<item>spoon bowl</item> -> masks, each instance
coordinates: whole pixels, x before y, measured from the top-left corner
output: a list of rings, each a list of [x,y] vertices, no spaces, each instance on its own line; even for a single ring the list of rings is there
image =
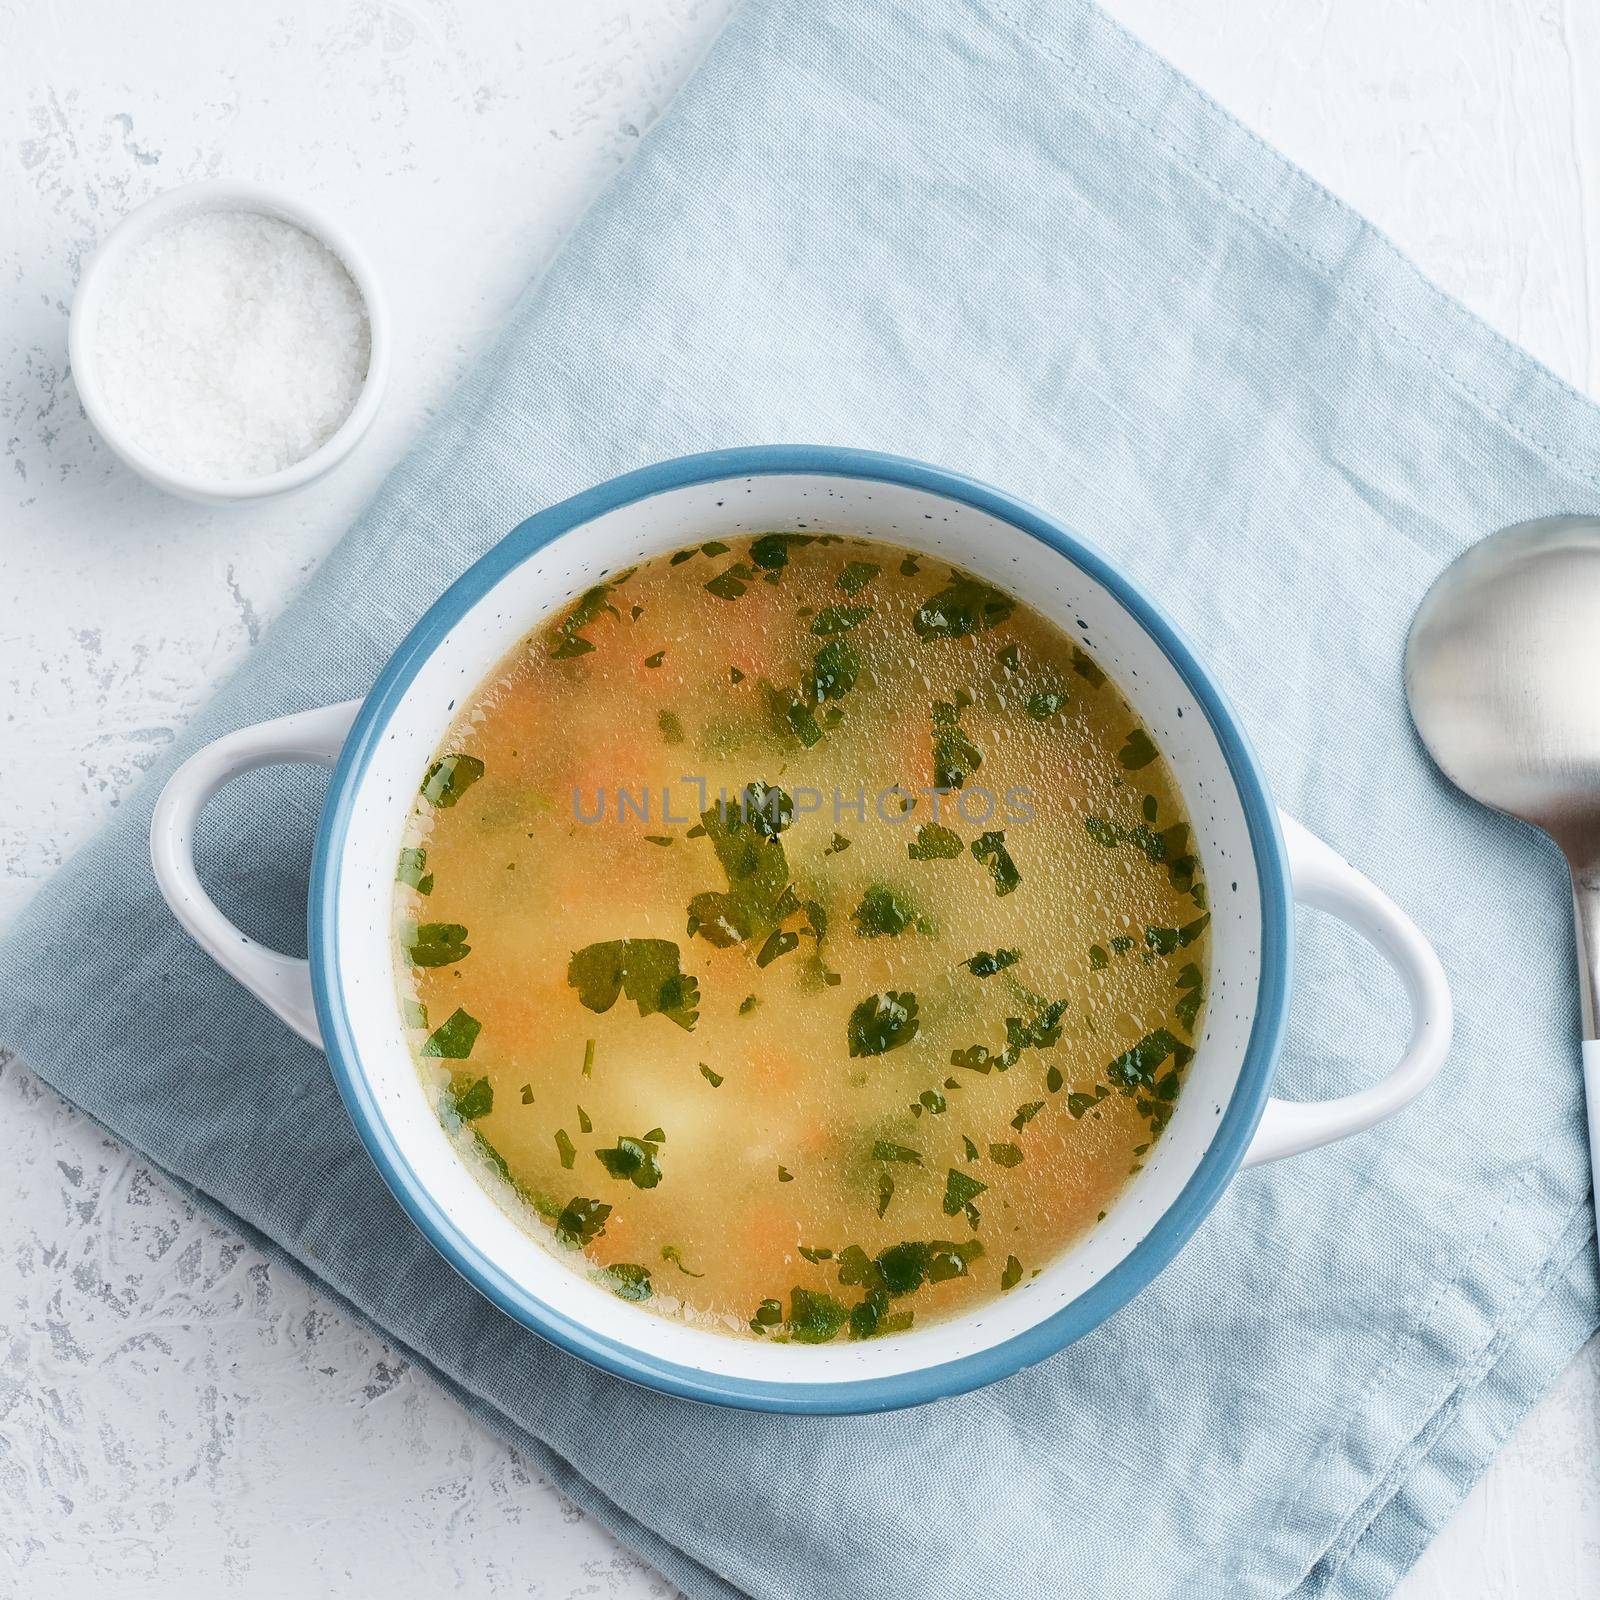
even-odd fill
[[[1600,518],[1553,517],[1507,527],[1471,548],[1439,576],[1418,608],[1407,643],[1405,675],[1408,700],[1418,732],[1443,773],[1474,799],[1544,830],[1561,848],[1571,868],[1577,929],[1592,1147],[1600,1164],[1600,868]]]

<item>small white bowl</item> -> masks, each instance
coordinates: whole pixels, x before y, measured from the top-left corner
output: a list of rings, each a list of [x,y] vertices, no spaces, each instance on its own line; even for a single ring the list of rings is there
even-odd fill
[[[262,499],[296,489],[323,475],[349,453],[373,422],[387,384],[390,355],[389,317],[379,284],[364,253],[338,223],[302,201],[257,183],[220,180],[186,185],[160,195],[127,215],[103,241],[84,269],[71,312],[68,339],[70,369],[88,419],[117,456],[151,483],[173,494],[204,503],[220,504]],[[93,348],[95,326],[108,289],[130,253],[156,232],[178,220],[204,212],[244,211],[275,217],[296,226],[322,244],[346,267],[361,296],[369,325],[370,351],[366,376],[353,408],[334,433],[310,455],[282,470],[254,478],[226,480],[185,472],[168,464],[136,442],[105,400]]]

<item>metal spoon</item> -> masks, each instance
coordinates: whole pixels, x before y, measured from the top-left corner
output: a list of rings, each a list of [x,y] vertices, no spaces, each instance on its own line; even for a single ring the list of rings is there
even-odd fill
[[[1418,732],[1443,773],[1474,799],[1541,829],[1559,845],[1572,871],[1584,1037],[1583,1060],[1593,1169],[1600,1174],[1600,519],[1558,516],[1504,528],[1467,551],[1439,576],[1418,608],[1407,642],[1405,676],[1409,704]]]

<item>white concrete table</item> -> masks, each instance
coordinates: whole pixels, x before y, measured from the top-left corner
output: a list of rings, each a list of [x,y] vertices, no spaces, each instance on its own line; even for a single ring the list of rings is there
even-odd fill
[[[688,72],[729,9],[729,0],[333,1],[325,6],[84,0],[67,7],[0,5],[0,729],[0,919],[9,916],[98,823],[255,640],[437,407],[511,301]],[[15,1063],[0,1064],[0,1593],[43,1600],[204,1594],[664,1596],[672,1591],[382,1343],[206,1220]],[[1110,9],[1254,127],[1387,229],[1440,283],[1582,388],[1600,381],[1600,14],[1580,0],[1231,0],[1114,0]],[[287,503],[209,512],[163,498],[120,469],[88,433],[65,369],[65,317],[81,259],[122,212],[163,187],[219,173],[276,180],[326,202],[367,241],[393,298],[400,349],[390,399],[371,439],[333,478]],[[1403,1588],[1404,1600],[1539,1600],[1600,1593],[1600,1350],[1593,1344],[1534,1413]]]

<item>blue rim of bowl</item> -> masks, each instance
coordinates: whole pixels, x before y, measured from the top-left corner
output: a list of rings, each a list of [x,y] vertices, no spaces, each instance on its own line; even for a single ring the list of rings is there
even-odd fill
[[[397,1200],[433,1247],[488,1300],[548,1341],[617,1376],[676,1396],[749,1409],[804,1414],[854,1414],[913,1406],[982,1387],[1056,1353],[1104,1321],[1142,1290],[1188,1241],[1238,1170],[1266,1103],[1287,1014],[1292,954],[1292,887],[1275,807],[1259,764],[1226,698],[1180,633],[1144,593],[1054,518],[981,482],[907,458],[829,445],[771,445],[713,451],[672,459],[614,478],[527,518],[463,574],[423,616],[391,657],[358,714],[334,771],[316,839],[308,911],[308,952],[317,1014],[330,1069],[362,1141]],[[337,917],[340,864],[358,790],[387,725],[421,666],[453,625],[504,576],[545,545],[583,523],[643,499],[685,486],[782,474],[868,480],[925,491],[985,512],[1046,544],[1105,587],[1159,645],[1190,690],[1217,738],[1246,814],[1262,905],[1261,974],[1256,1013],[1234,1091],[1195,1173],[1152,1229],[1117,1266],[1066,1306],[999,1344],[958,1358],[882,1377],[810,1383],[747,1379],[671,1362],[601,1333],[551,1307],[491,1262],[440,1209],[395,1143],[361,1067],[341,985]]]

